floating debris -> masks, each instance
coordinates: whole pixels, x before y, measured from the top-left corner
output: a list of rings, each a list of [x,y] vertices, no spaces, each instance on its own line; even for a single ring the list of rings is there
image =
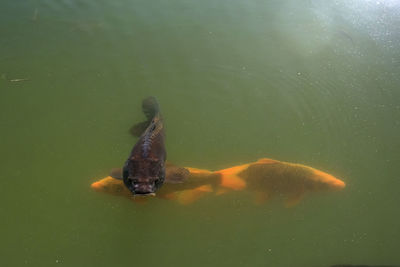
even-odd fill
[[[13,82],[19,82],[28,81],[31,79],[25,78],[19,78],[15,79],[11,79],[8,81]]]
[[[27,78],[21,78],[9,79],[6,73],[3,73],[0,75],[0,79],[3,80],[10,82],[19,82],[28,81],[31,79]]]

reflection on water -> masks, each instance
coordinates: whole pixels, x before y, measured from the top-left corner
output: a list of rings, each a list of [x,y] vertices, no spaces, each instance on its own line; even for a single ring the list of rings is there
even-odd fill
[[[398,264],[400,260],[397,251],[399,235],[398,191],[400,110],[399,99],[400,56],[399,41],[400,9],[398,1],[269,1],[127,1],[7,1],[0,2],[0,91],[1,153],[2,173],[1,187],[3,222],[2,262],[7,266],[92,265],[102,266],[136,264],[148,266],[163,264],[170,265],[329,266],[335,264]],[[121,166],[135,141],[127,131],[134,123],[143,120],[139,102],[148,95],[156,95],[163,108],[167,138],[168,160],[179,165],[215,170],[250,162],[264,157],[303,164],[327,171],[347,182],[343,192],[323,194],[306,199],[294,208],[287,209],[274,200],[255,206],[248,196],[234,193],[216,198],[207,196],[188,207],[172,202],[157,200],[143,204],[91,191],[90,184],[107,175],[112,168]]]

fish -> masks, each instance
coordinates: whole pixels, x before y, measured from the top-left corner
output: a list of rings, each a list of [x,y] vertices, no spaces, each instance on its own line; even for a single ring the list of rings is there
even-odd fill
[[[267,158],[263,158],[251,163],[238,165],[225,169],[214,171],[190,167],[180,167],[168,162],[166,164],[166,173],[165,184],[157,193],[158,198],[173,200],[181,204],[186,205],[190,204],[207,195],[220,196],[228,194],[231,192],[243,192],[252,193],[255,204],[262,204],[276,196],[285,197],[285,207],[292,207],[298,204],[302,200],[304,196],[311,193],[320,192],[338,191],[346,187],[346,183],[332,175],[317,169],[301,164],[285,162]],[[121,188],[123,184],[109,176],[92,183],[91,187],[96,191],[115,195],[126,196]]]
[[[160,111],[159,105],[155,97],[147,97],[142,102],[142,110],[146,117],[146,121],[134,125],[131,129],[131,133],[139,137],[122,169],[122,180],[127,189],[134,195],[139,195],[143,196],[148,195],[154,195],[157,190],[163,185],[165,178],[165,163],[167,154],[165,147],[165,133],[163,121]]]
[[[229,191],[247,190],[253,193],[256,203],[261,203],[276,196],[282,196],[286,199],[284,204],[288,207],[297,205],[307,193],[334,191],[342,190],[346,184],[341,180],[327,173],[311,167],[302,164],[292,163],[266,158],[263,158],[253,163],[241,165],[217,171],[221,176],[221,183],[219,193],[223,194]]]

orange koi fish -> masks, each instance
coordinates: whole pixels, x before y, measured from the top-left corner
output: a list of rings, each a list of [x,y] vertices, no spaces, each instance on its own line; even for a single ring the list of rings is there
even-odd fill
[[[286,207],[294,206],[299,203],[305,194],[313,192],[335,191],[345,188],[345,183],[339,179],[329,174],[305,165],[291,163],[270,159],[264,158],[255,162],[236,166],[229,168],[216,171],[212,171],[188,167],[184,168],[175,166],[169,163],[166,164],[166,172],[165,185],[158,191],[156,196],[160,198],[175,200],[182,204],[190,204],[207,194],[221,195],[236,191],[247,191],[253,193],[256,203],[262,203],[276,196],[286,196]],[[90,186],[97,191],[133,198],[128,189],[124,186],[122,181],[109,176],[94,183]]]

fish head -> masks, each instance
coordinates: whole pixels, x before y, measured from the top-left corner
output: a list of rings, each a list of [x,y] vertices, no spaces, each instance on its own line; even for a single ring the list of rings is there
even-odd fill
[[[123,179],[124,183],[129,190],[135,195],[155,195],[155,192],[160,188],[163,183],[165,179],[165,173],[164,160],[156,158],[139,158],[131,157],[126,163],[123,169]]]

